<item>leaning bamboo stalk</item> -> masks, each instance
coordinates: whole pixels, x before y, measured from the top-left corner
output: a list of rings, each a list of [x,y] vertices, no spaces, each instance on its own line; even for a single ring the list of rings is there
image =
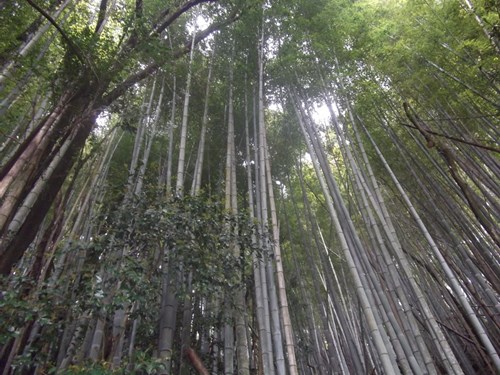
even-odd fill
[[[374,312],[363,284],[353,257],[350,250],[343,230],[336,212],[325,181],[317,160],[316,151],[307,139],[312,139],[311,135],[307,132],[302,116],[299,109],[297,100],[291,95],[290,97],[294,105],[294,108],[310,154],[313,161],[313,165],[316,171],[316,174],[320,182],[331,218],[333,222],[340,240],[342,249],[346,258],[353,281],[367,322],[385,374],[390,375],[395,375],[395,366],[382,337],[381,333],[378,327]]]
[[[449,284],[459,301],[465,313],[475,332],[484,346],[497,371],[500,371],[500,358],[483,327],[480,321],[472,308],[462,287],[439,249],[413,205],[411,201],[394,174],[379,149],[370,137],[375,150],[389,174],[391,178],[401,195],[411,215],[417,224],[422,233],[429,244],[433,253],[436,257],[447,277]]]
[[[351,150],[347,145],[346,136],[340,126],[339,121],[333,110],[331,103],[327,103],[341,147],[344,151],[344,157],[350,166],[355,185],[360,199],[360,204],[365,213],[364,220],[367,224],[368,231],[373,234],[372,240],[376,249],[376,257],[383,276],[382,280],[387,280],[385,288],[375,287],[376,291],[388,289],[391,295],[386,297],[385,293],[379,293],[379,297],[386,314],[394,329],[390,331],[395,346],[404,350],[399,355],[404,363],[408,359],[407,365],[411,366],[415,374],[421,371],[417,358],[422,354],[426,357],[425,364],[431,373],[436,371],[426,347],[421,338],[419,329],[415,321],[405,294],[402,288],[399,275],[386,247],[379,228],[369,203],[369,198],[374,204],[371,190],[367,185],[364,176],[361,172]],[[404,317],[400,314],[401,310],[393,304],[399,318],[396,322],[396,317],[389,305],[391,301],[397,300],[402,304],[402,310],[407,312]],[[372,277],[373,272],[368,272],[374,283],[378,285],[379,281]],[[415,347],[415,339],[419,342],[419,351]],[[365,258],[366,254],[362,251],[361,258]],[[401,335],[400,324],[405,334]],[[364,264],[369,264],[369,260],[364,260]]]
[[[383,224],[382,227],[390,242],[392,248],[401,266],[403,272],[417,298],[417,300],[426,318],[424,321],[429,331],[437,341],[438,352],[445,366],[457,374],[463,373],[455,356],[442,331],[423,294],[421,289],[416,280],[410,264],[405,254],[404,254],[390,215],[385,204],[385,202],[379,186],[376,180],[362,143],[356,130],[356,123],[353,117],[351,118],[357,139],[365,165],[368,171],[368,175],[374,190],[376,202],[373,202],[374,207],[378,207],[375,211]]]
[[[319,253],[319,258],[318,263],[324,266],[325,289],[329,295],[329,304],[332,308],[335,319],[329,319],[329,322],[334,325],[337,319],[339,334],[337,336],[341,345],[347,346],[346,354],[348,354],[349,362],[353,364],[347,367],[354,373],[358,373],[365,372],[366,366],[362,363],[360,346],[357,342],[354,331],[354,323],[345,312],[350,309],[347,304],[343,295],[342,288],[331,261],[326,252],[326,245],[323,240],[322,235],[318,223],[314,224],[312,219],[314,219],[311,207],[306,191],[301,170],[297,166],[297,172],[299,179],[303,202],[305,207],[306,217],[309,226],[309,230],[313,233],[313,238],[316,246],[313,247],[310,242],[303,245],[305,249],[316,248]],[[307,256],[309,267],[312,274],[316,276],[315,265],[310,256]],[[338,302],[334,293],[332,293],[337,284],[342,303],[342,307]],[[300,217],[301,213],[295,208],[297,219],[301,222]],[[293,196],[293,190],[290,190],[290,196],[295,206],[295,200]],[[307,238],[306,234],[303,232],[302,237]],[[298,228],[302,228],[302,224],[298,224]],[[323,246],[325,251],[319,250]],[[342,358],[346,357],[342,351]],[[327,270],[325,265],[330,265]],[[318,296],[317,301],[321,300]]]

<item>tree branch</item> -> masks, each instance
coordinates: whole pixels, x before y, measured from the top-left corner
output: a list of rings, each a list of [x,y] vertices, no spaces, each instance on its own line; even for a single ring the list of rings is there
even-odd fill
[[[96,79],[99,80],[97,73],[93,65],[89,59],[85,57],[78,45],[74,43],[64,31],[50,15],[43,9],[31,0],[25,0],[35,9],[52,24],[61,35],[68,45],[72,52],[76,55],[77,59],[81,62],[82,66],[92,72]]]
[[[181,15],[186,12],[193,7],[199,4],[209,2],[214,2],[218,0],[189,0],[183,4],[179,7],[165,19],[163,23],[156,27],[153,32],[159,34],[168,27]]]
[[[31,0],[25,0],[43,16],[55,27],[62,37],[67,43],[70,48],[75,54],[78,59],[82,64],[82,65],[87,66],[87,61],[78,47],[67,35],[52,17],[43,9]]]
[[[149,34],[148,38],[156,37],[183,14],[193,7],[204,2],[216,1],[218,0],[189,0],[171,12],[170,8],[167,8],[162,12],[159,20],[153,24],[152,29]],[[122,69],[123,63],[127,60],[128,56],[140,42],[144,42],[144,39],[139,38],[136,30],[133,30],[130,36],[125,43],[117,58],[115,60],[115,64],[108,71],[116,72]],[[137,7],[142,8],[142,0],[136,0],[136,18],[137,16]],[[161,22],[162,17],[168,17],[159,26],[157,24]],[[149,70],[151,74],[157,67],[150,71],[150,65],[144,69]],[[156,63],[152,64],[156,66]],[[145,78],[143,77],[138,80]]]
[[[155,72],[161,66],[160,62],[153,62],[142,70],[136,73],[131,75],[120,84],[103,97],[102,104],[104,106],[108,106],[119,97],[124,94],[126,90]],[[241,14],[235,9],[227,18],[220,22],[212,24],[204,30],[198,33],[195,38],[194,43],[195,45],[214,32],[217,31],[240,18]],[[182,48],[173,53],[173,60],[177,59],[191,51],[191,42],[186,42]]]
[[[429,129],[430,130],[426,130],[426,132],[436,136],[445,138],[454,141],[470,145],[476,147],[495,152],[500,153],[500,149],[495,147],[481,144],[469,141],[468,141],[458,138],[433,131]],[[419,130],[418,127],[409,124],[403,123],[399,123],[402,125],[409,128]]]

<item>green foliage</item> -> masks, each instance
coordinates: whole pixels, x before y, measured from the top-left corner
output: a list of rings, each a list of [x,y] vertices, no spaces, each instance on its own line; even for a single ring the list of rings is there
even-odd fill
[[[39,334],[50,340],[56,340],[64,323],[64,318],[69,310],[73,310],[72,304],[64,298],[60,298],[59,289],[51,287],[46,283],[38,285],[26,275],[20,275],[9,278],[9,289],[5,288],[1,294],[0,303],[0,345],[9,345],[13,340],[26,339],[30,329],[35,329],[38,324],[40,329]],[[42,339],[33,341],[28,350],[21,351],[13,360],[11,368],[21,372],[34,365],[47,362],[49,355],[43,348],[48,342]]]
[[[148,352],[139,352],[135,354],[133,363],[130,364],[126,363],[118,368],[112,369],[110,368],[110,364],[105,362],[87,363],[80,365],[71,365],[65,372],[65,374],[70,375],[119,375],[131,373],[141,375],[148,375],[157,374],[164,369],[164,365],[160,360],[156,359]],[[53,371],[55,374],[55,367]],[[53,373],[50,370],[49,373]]]
[[[128,201],[115,215],[102,217],[101,233],[88,241],[70,241],[58,254],[76,260],[83,256],[86,260],[82,269],[78,274],[73,267],[63,274],[57,285],[42,285],[35,289],[24,276],[9,280],[11,287],[3,293],[0,302],[0,346],[22,334],[25,327],[36,322],[42,326],[43,334],[28,354],[16,358],[15,365],[19,367],[47,361],[39,349],[52,340],[57,340],[65,321],[71,317],[75,319],[83,314],[111,314],[118,309],[134,303],[136,308],[127,314],[130,320],[140,318],[141,322],[137,336],[137,349],[147,351],[152,350],[157,332],[158,294],[161,288],[162,259],[173,272],[193,270],[192,291],[181,287],[177,289],[178,299],[183,300],[186,294],[193,292],[199,298],[222,294],[244,286],[252,274],[252,253],[258,251],[252,244],[251,234],[254,229],[245,213],[234,216],[227,214],[222,205],[202,197],[189,197],[169,200],[157,199],[149,201],[144,197]],[[133,373],[150,374],[158,370],[160,363],[152,360],[150,351],[136,354]],[[67,370],[72,374],[113,374],[124,373],[125,369],[110,371],[108,364],[77,365]],[[100,273],[101,265],[105,265],[106,278]],[[234,254],[232,250],[235,243],[241,252]],[[120,286],[117,291],[111,292],[118,281]],[[112,303],[104,301],[112,293]]]
[[[148,306],[155,298],[154,296],[159,287],[158,273],[161,269],[161,258],[174,270],[194,270],[192,287],[198,296],[208,296],[214,293],[240,286],[251,274],[251,254],[257,250],[252,245],[251,236],[252,228],[247,217],[243,214],[234,217],[226,213],[220,204],[201,198],[186,197],[169,201],[156,200],[147,204],[140,200],[129,202],[102,227],[102,234],[94,238],[87,246],[89,271],[100,258],[108,264],[106,269],[111,280],[120,280],[121,285],[120,290],[115,297],[111,311],[130,301],[136,301],[142,312],[152,311]],[[89,303],[94,302],[93,310],[100,305],[100,300],[104,297],[106,286],[98,281],[93,295],[83,298]],[[240,255],[234,255],[230,249],[233,243],[238,243]],[[116,263],[117,253],[124,256]],[[178,290],[181,295],[186,291]]]

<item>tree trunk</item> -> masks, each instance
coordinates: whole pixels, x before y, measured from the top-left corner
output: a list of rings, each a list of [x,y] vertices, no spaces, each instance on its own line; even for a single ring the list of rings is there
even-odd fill
[[[5,165],[0,174],[2,178],[0,182],[0,198],[4,198],[0,207],[0,225],[2,237],[0,244],[0,273],[5,275],[9,274],[12,267],[22,256],[25,250],[34,238],[42,220],[50,208],[53,201],[75,161],[93,127],[98,113],[95,103],[91,98],[87,88],[73,91],[68,91],[62,97],[55,109],[21,146],[9,163]]]

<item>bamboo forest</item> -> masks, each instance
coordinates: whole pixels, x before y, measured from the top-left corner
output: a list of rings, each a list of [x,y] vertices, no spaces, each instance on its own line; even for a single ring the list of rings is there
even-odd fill
[[[496,0],[0,0],[0,375],[28,374],[289,375],[500,374],[500,19],[500,3]]]

